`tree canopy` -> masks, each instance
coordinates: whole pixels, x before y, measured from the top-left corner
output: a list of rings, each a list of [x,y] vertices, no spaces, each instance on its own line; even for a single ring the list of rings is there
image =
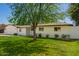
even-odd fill
[[[10,20],[9,20],[11,23],[21,25],[30,24],[34,22],[39,23],[48,23],[55,22],[59,19],[62,19],[64,14],[62,13],[57,12],[60,10],[58,5],[56,4],[52,4],[38,3],[33,3],[27,4],[29,3],[25,4],[24,3],[22,4],[10,4],[12,11],[12,16],[10,16]]]
[[[77,3],[73,3],[71,4],[70,5],[70,6],[68,10],[68,13],[72,20],[75,21],[76,25],[79,25],[79,4]]]

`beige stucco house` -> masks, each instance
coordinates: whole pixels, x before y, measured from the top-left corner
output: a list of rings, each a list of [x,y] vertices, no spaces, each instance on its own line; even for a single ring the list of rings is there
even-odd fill
[[[36,29],[37,36],[39,36],[40,33],[42,37],[47,37],[47,36],[51,38],[53,38],[57,36],[58,38],[62,38],[64,34],[65,36],[66,34],[67,38],[75,39],[79,39],[79,26],[73,26],[72,24],[62,23],[51,23],[49,24],[38,24],[38,25]],[[2,33],[7,34],[13,34],[17,33],[19,35],[32,36],[33,34],[31,28],[31,26],[29,25],[25,25],[21,26],[17,25],[6,25],[4,29],[4,32]]]

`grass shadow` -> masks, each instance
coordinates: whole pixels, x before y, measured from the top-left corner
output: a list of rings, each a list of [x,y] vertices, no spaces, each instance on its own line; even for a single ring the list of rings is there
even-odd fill
[[[41,46],[43,45],[38,45],[34,43],[36,41],[32,40],[23,40],[19,41],[7,41],[0,43],[0,48],[1,46],[0,51],[0,55],[3,56],[28,56],[33,54],[33,53],[37,54],[41,54],[40,53],[45,51],[45,47]]]
[[[38,39],[48,39],[55,40],[59,41],[57,40],[62,41],[72,42],[75,41],[79,41],[79,39],[70,39],[58,38],[50,38],[40,37],[42,38],[38,37]]]

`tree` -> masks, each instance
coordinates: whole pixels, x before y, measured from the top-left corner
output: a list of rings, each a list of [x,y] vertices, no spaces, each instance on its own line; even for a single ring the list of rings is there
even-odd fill
[[[76,25],[79,25],[79,4],[78,3],[74,4],[76,3],[72,3],[71,5],[70,3],[70,6],[68,10],[69,17],[70,15],[71,17],[71,18],[74,22],[75,20]]]
[[[28,3],[26,4],[10,4],[12,10],[12,14],[9,21],[14,24],[21,25],[27,25],[27,24],[31,25],[31,27],[33,31],[33,39],[36,40],[36,28],[39,23],[47,23],[56,22],[58,18],[59,19],[63,18],[63,14],[62,13],[58,13],[59,8],[57,4],[51,4],[45,3],[47,4],[43,3],[29,3],[31,4]]]

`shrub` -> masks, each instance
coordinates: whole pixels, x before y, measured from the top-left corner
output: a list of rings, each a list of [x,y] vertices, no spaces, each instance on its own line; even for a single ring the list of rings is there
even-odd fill
[[[64,34],[62,34],[62,38],[66,38],[66,35]]]
[[[54,37],[57,38],[60,36],[57,34],[55,34]]]
[[[15,35],[19,35],[16,33],[12,34]]]
[[[70,35],[68,35],[62,34],[62,38],[67,39],[71,38],[70,37]]]
[[[39,35],[40,39],[42,36],[41,32]]]
[[[49,38],[49,34],[48,35],[47,33],[46,38]]]

